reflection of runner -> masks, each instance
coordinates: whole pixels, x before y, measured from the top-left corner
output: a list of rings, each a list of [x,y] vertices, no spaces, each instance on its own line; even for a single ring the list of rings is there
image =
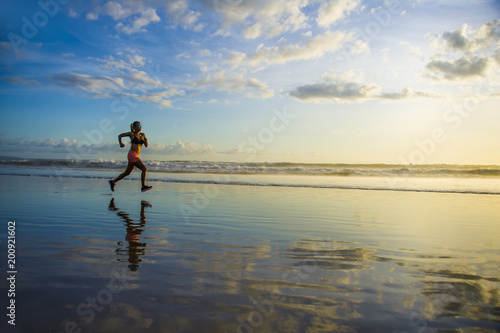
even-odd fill
[[[139,242],[139,236],[143,231],[146,224],[145,209],[147,207],[153,207],[150,203],[144,200],[141,201],[140,223],[135,223],[133,219],[131,219],[129,214],[119,210],[115,205],[113,197],[108,205],[108,210],[117,212],[117,215],[121,217],[125,221],[127,234],[124,239],[128,242],[128,246],[123,247],[124,243],[122,240],[116,244],[122,246],[114,251],[119,255],[126,255],[129,257],[125,260],[130,264],[128,266],[131,271],[137,271],[143,259],[140,257],[145,255],[145,248],[147,244]],[[124,261],[120,256],[117,261]]]
[[[131,124],[131,132],[122,133],[118,136],[120,147],[125,147],[125,144],[122,143],[122,137],[131,137],[131,147],[128,154],[128,164],[126,170],[115,179],[109,181],[110,187],[114,193],[114,187],[117,182],[129,175],[133,171],[134,167],[138,167],[142,171],[141,178],[142,188],[141,186],[141,191],[144,192],[152,189],[152,186],[147,186],[145,183],[147,171],[147,168],[141,160],[140,157],[140,153],[143,144],[148,148],[148,141],[144,133],[141,133],[142,127],[140,122],[137,121]]]

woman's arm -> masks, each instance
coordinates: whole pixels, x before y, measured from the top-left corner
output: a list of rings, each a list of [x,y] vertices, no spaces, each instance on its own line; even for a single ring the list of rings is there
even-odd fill
[[[130,138],[132,137],[132,133],[130,132],[126,132],[124,133],[123,133],[118,136],[118,140],[121,148],[125,147],[125,144],[122,143],[122,138],[125,137],[130,137]]]
[[[148,147],[148,140],[145,134],[143,132],[142,135],[145,147]]]

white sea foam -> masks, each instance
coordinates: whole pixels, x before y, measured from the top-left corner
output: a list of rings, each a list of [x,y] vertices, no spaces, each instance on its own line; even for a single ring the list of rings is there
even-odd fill
[[[187,161],[144,161],[150,171],[169,173],[206,173],[229,174],[307,175],[339,176],[350,177],[356,176],[379,177],[484,177],[500,178],[500,166],[435,165],[401,165],[379,164],[316,164],[294,163],[243,163],[221,162]],[[105,160],[53,160],[31,159],[2,159],[0,163],[0,167],[33,168],[45,168],[52,169],[56,168],[71,169],[107,170],[123,169],[126,165],[127,161]]]

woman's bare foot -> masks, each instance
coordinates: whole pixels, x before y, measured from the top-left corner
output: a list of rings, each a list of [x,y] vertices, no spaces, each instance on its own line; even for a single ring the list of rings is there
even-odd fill
[[[141,190],[143,192],[145,192],[150,190],[154,187],[153,186],[149,186],[145,185],[147,186],[143,186]]]
[[[110,186],[111,191],[114,192],[114,190],[115,182],[113,180],[109,180],[109,182],[108,182]]]

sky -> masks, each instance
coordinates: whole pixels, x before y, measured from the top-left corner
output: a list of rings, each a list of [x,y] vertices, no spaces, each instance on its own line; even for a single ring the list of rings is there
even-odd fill
[[[131,122],[140,121],[151,145],[140,153],[143,160],[192,160],[248,162],[455,164],[500,165],[500,0],[381,0],[126,0],[122,1],[80,0],[22,0],[0,2],[0,155],[35,158],[125,160],[127,149],[118,147],[118,134],[129,131]]]

